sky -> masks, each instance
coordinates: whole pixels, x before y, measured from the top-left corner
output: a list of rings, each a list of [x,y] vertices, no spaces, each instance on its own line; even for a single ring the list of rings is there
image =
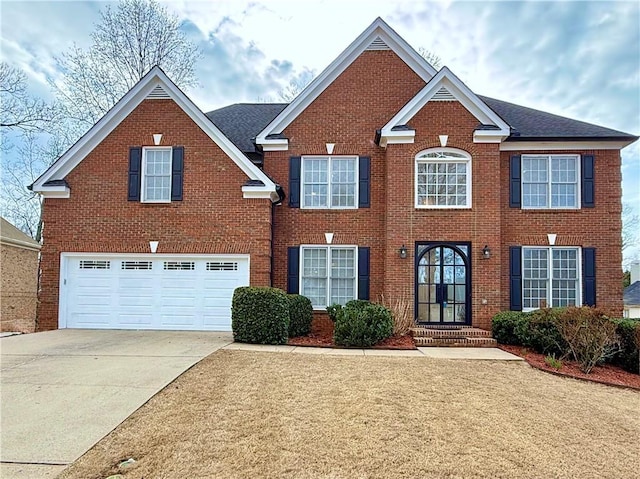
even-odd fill
[[[277,100],[277,92],[292,79],[317,75],[377,17],[381,17],[416,49],[424,48],[438,55],[451,70],[476,93],[522,105],[640,135],[640,2],[584,1],[544,2],[536,1],[490,2],[342,0],[234,1],[181,1],[161,2],[181,19],[183,30],[205,53],[196,70],[200,86],[186,92],[204,112],[233,103]],[[60,77],[55,58],[73,46],[87,47],[101,8],[114,2],[78,1],[0,1],[0,48],[2,59],[27,71],[32,93],[51,100],[48,81]],[[640,215],[640,141],[622,151],[623,202],[632,205]],[[640,247],[626,254],[640,258]]]

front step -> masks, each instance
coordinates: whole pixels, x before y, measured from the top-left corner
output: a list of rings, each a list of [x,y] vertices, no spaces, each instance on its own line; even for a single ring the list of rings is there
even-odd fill
[[[451,347],[496,347],[497,343],[491,336],[491,331],[481,329],[472,327],[442,328],[416,327],[411,330],[412,335],[417,346],[432,347],[444,346]]]

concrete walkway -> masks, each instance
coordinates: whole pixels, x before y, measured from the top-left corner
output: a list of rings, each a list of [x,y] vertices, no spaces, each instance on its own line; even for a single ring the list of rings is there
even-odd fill
[[[0,478],[29,479],[54,477],[79,457],[170,382],[203,358],[233,341],[231,333],[136,331],[58,330],[0,338],[1,399]]]
[[[384,356],[407,357],[425,357],[443,359],[522,361],[522,358],[497,348],[438,347],[419,347],[415,350],[360,349],[325,348],[315,347],[303,347],[284,345],[279,346],[269,345],[260,345],[240,343],[233,343],[221,348],[228,350],[289,353],[338,355],[347,356]]]

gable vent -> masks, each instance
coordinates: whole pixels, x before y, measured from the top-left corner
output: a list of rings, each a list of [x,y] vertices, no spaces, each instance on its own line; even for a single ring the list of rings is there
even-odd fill
[[[368,51],[386,50],[390,50],[390,48],[380,37],[376,37],[366,49]]]
[[[163,86],[158,85],[150,92],[146,98],[149,99],[170,99],[170,97],[168,93],[161,87]]]
[[[456,99],[452,93],[451,93],[443,86],[437,91],[431,99],[433,101],[456,101]]]

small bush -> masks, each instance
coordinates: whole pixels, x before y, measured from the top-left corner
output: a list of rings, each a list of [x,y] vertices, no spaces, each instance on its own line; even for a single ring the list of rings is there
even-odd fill
[[[380,303],[391,311],[393,320],[393,334],[400,336],[408,334],[415,325],[415,322],[413,310],[413,301],[408,298],[406,294],[403,294],[392,300],[388,300],[383,294],[380,298]]]
[[[334,341],[336,345],[358,347],[369,347],[385,339],[391,335],[393,330],[393,322],[391,312],[384,306],[363,301],[349,302],[337,315],[334,331]]]
[[[288,294],[290,319],[288,333],[289,337],[303,336],[309,334],[311,330],[311,325],[313,318],[313,309],[311,301],[307,297],[296,294]]]
[[[342,305],[338,304],[334,304],[332,305],[327,307],[326,309],[328,314],[331,321],[336,322],[337,318],[343,307]]]
[[[619,340],[619,350],[611,359],[612,364],[619,366],[628,371],[633,373],[640,374],[640,346],[639,348],[640,339],[637,339],[637,335],[640,335],[640,320],[628,319],[610,319],[616,326],[616,330]]]
[[[288,338],[289,322],[289,301],[285,292],[277,288],[259,287],[240,287],[235,289],[232,301],[232,328],[235,341],[248,343],[269,344],[285,344]]]
[[[562,357],[568,354],[569,350],[568,345],[560,333],[557,326],[557,320],[564,312],[566,308],[546,308],[532,312],[528,323],[528,327],[522,339],[527,341],[523,344],[544,355],[552,355],[558,357]]]
[[[524,345],[521,339],[522,331],[526,330],[530,314],[516,311],[504,311],[495,315],[492,320],[492,334],[498,343],[510,345]]]
[[[557,359],[553,356],[547,355],[545,358],[545,363],[549,366],[559,371],[562,367],[562,361],[558,359]]]
[[[616,325],[597,309],[589,307],[569,307],[558,318],[556,322],[559,331],[567,343],[572,354],[583,372],[587,374],[598,364],[614,354],[617,349],[617,342]]]

